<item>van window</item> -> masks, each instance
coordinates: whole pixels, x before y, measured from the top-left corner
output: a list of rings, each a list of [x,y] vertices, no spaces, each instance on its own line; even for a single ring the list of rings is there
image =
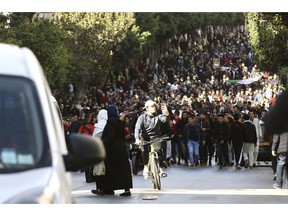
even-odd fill
[[[36,94],[35,88],[32,82],[28,79],[9,76],[0,76],[0,173],[12,173],[51,165],[51,154],[47,139],[47,135],[43,115],[41,111],[39,100]]]

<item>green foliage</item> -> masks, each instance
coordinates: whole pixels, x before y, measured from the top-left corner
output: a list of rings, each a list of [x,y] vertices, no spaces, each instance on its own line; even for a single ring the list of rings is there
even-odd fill
[[[288,85],[288,67],[284,67],[280,69],[279,74],[280,79],[282,84],[284,84],[284,85],[287,89]]]
[[[126,62],[130,59],[136,59],[142,56],[143,54],[143,46],[147,44],[147,38],[151,35],[150,32],[144,32],[140,33],[140,31],[139,26],[133,26],[127,33],[125,37],[121,42],[119,46],[118,52],[115,52],[114,58],[113,62],[117,64],[120,68],[121,64],[122,64]]]
[[[156,33],[156,37],[158,42],[161,42],[165,40],[166,39],[171,38],[175,35],[177,34],[177,30],[179,19],[175,18],[174,13],[158,13],[157,15],[159,18],[159,29]]]
[[[54,13],[56,19],[46,19],[40,18],[39,13],[12,13],[8,16],[0,15],[0,41],[28,47],[36,54],[44,70],[45,74],[52,89],[58,89],[64,91],[68,83],[72,82],[78,90],[84,92],[90,85],[101,87],[104,85],[108,74],[116,68],[118,68],[132,58],[136,59],[142,56],[144,48],[157,44],[162,44],[165,40],[184,33],[195,34],[197,29],[201,28],[205,29],[209,25],[228,25],[243,24],[243,13],[148,13],[133,13],[125,12],[93,13],[75,12],[73,13]]]
[[[151,35],[147,38],[147,42],[146,44],[147,46],[157,43],[156,34],[158,32],[160,27],[159,24],[159,16],[157,16],[157,13],[145,13],[141,12],[143,13],[135,13],[136,25],[139,26],[140,30],[140,32],[149,32],[150,34]]]
[[[22,12],[24,13],[20,12],[15,12],[17,13],[12,13],[9,15],[10,21],[10,26],[11,28],[15,27],[15,28],[20,25],[22,24],[23,20],[27,20],[32,21],[32,19],[35,14],[34,12]]]
[[[3,14],[0,14],[0,30],[1,28],[0,34],[5,28],[6,25],[7,27],[8,21],[7,23],[8,19],[8,16]]]
[[[288,50],[287,52],[288,44],[288,32],[287,17],[288,17],[286,13],[247,13],[248,28],[250,33],[250,37],[253,47],[254,54],[260,68],[270,71],[273,73],[278,73],[279,70],[288,66]]]
[[[70,55],[67,48],[66,43],[65,44],[66,39],[65,35],[60,26],[54,23],[53,20],[41,19],[32,19],[32,15],[35,13],[12,13],[10,17],[10,26],[6,29],[2,42],[18,45],[22,47],[28,47],[34,52],[41,64],[47,79],[52,89],[64,89],[67,82],[67,75]]]
[[[176,15],[178,18],[178,23],[177,32],[178,34],[182,34],[186,33],[194,35],[197,34],[196,31],[198,29],[203,25],[205,17],[205,13],[176,13]]]
[[[113,55],[121,50],[121,44],[131,27],[135,23],[135,19],[133,13],[86,13],[78,12],[76,13],[57,13],[58,23],[61,24],[69,36],[69,48],[72,55],[71,69],[69,75],[70,79],[76,86],[80,92],[80,96],[90,85],[102,87],[106,80],[107,75],[113,68],[112,59],[113,61]]]
[[[136,20],[136,24],[141,27],[140,28],[141,32],[147,32],[149,31],[151,35],[148,39],[147,43],[150,45],[165,41],[165,39],[167,39],[173,37],[176,33],[177,35],[177,28],[179,20],[177,14],[175,13],[135,13]]]
[[[201,12],[189,13],[171,13],[135,13],[136,20],[136,24],[140,26],[141,31],[150,31],[151,35],[148,42],[153,43],[157,43],[162,42],[167,39],[172,38],[173,36],[186,33],[191,34],[197,34],[196,30],[200,28],[204,28],[210,25],[215,26],[219,26],[224,25],[229,26],[233,26],[241,24],[244,24],[245,18],[244,13],[205,13]]]
[[[31,33],[29,41],[25,41],[25,44],[32,49],[37,56],[41,64],[46,75],[48,81],[52,89],[61,88],[59,89],[64,89],[68,81],[67,79],[68,69],[70,57],[69,51],[66,42],[66,37],[60,26],[49,20],[45,19],[41,19],[31,23],[30,25],[31,29]]]

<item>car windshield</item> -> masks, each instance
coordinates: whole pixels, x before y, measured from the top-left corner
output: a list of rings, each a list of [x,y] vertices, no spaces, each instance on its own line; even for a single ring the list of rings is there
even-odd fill
[[[47,143],[47,136],[44,122],[43,113],[40,112],[39,103],[33,83],[27,79],[7,76],[0,76],[0,173],[8,173],[19,172],[25,170],[33,169],[40,167],[49,166],[51,163],[51,156],[48,144]]]

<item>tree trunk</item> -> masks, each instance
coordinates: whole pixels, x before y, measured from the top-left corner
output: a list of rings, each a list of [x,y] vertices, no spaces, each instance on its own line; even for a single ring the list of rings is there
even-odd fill
[[[85,89],[84,85],[78,85],[74,87],[76,88],[75,89],[74,96],[75,94],[73,102],[76,102],[77,103],[82,101],[86,93],[86,87]]]

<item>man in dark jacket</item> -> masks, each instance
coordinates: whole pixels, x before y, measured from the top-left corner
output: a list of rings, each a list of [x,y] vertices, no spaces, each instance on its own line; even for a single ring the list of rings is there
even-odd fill
[[[182,114],[181,118],[176,124],[177,136],[179,140],[178,145],[179,145],[178,150],[178,160],[177,164],[180,165],[181,159],[185,161],[185,165],[188,165],[188,152],[186,143],[185,143],[183,138],[184,130],[185,125],[188,123],[188,114],[185,110]]]
[[[258,145],[257,144],[257,139],[256,128],[254,124],[253,124],[251,120],[249,120],[249,116],[248,114],[244,114],[243,131],[244,129],[243,140],[244,144],[243,145],[243,156],[245,163],[245,168],[249,168],[248,167],[251,169],[253,167],[254,159],[253,155],[254,151],[254,146]]]
[[[275,134],[273,135],[272,152],[272,156],[278,156],[277,166],[276,175],[276,182],[272,186],[276,189],[280,189],[284,186],[285,189],[288,189],[288,132],[286,132],[279,134]],[[285,181],[283,186],[283,178],[285,172]]]
[[[200,161],[201,165],[207,166],[208,158],[209,150],[209,146],[211,139],[211,129],[209,121],[206,117],[205,115],[206,115],[205,113],[201,113],[198,120],[200,121],[198,122],[201,127],[202,131],[202,139],[200,143],[199,151]],[[211,163],[212,157],[209,157],[209,166]],[[209,156],[213,156],[211,155],[209,155]]]
[[[192,114],[192,115],[188,117],[188,123],[185,125],[184,130],[184,141],[186,144],[188,148],[188,153],[191,167],[192,166],[198,166],[199,164],[199,143],[201,142],[202,136],[202,130],[200,125],[196,121],[196,116]]]
[[[219,161],[220,169],[221,169],[227,165],[228,163],[229,165],[228,147],[229,131],[228,124],[224,122],[224,116],[223,114],[219,114],[218,117],[218,123],[216,123],[214,129],[214,133],[213,131],[214,136],[213,136],[216,143]]]
[[[241,114],[237,113],[236,113],[232,116],[234,117],[234,121],[231,125],[230,132],[230,141],[232,144],[234,152],[235,158],[235,164],[236,162],[235,168],[238,170],[242,169],[241,168],[239,164],[240,163],[239,159],[240,160],[241,151],[243,146],[243,128]]]
[[[77,115],[73,115],[71,118],[71,123],[69,129],[69,134],[76,133],[80,132],[79,131],[80,126],[81,128],[81,124],[79,120],[78,121],[78,117]]]

